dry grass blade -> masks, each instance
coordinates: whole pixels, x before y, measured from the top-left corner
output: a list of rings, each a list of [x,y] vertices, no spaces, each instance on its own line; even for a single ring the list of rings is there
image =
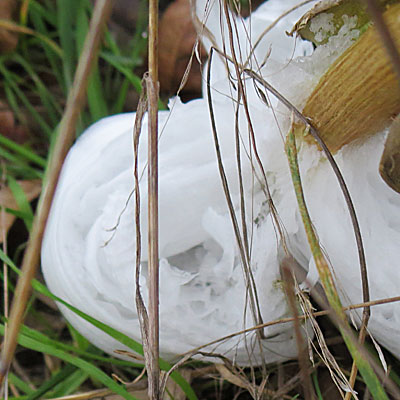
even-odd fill
[[[136,272],[135,279],[136,289],[135,300],[141,332],[144,353],[145,357],[144,358],[146,367],[149,371],[152,367],[147,365],[151,359],[149,339],[149,320],[146,308],[141,294],[140,287],[141,249],[141,235],[140,212],[140,196],[139,183],[138,160],[138,154],[139,142],[143,118],[148,107],[147,94],[147,86],[144,79],[142,83],[142,90],[136,113],[133,136],[134,168],[134,175],[135,213],[136,241]]]
[[[0,28],[11,32],[20,33],[35,36],[44,42],[52,48],[55,52],[61,56],[62,56],[62,51],[58,45],[52,40],[45,36],[35,31],[24,26],[21,26],[11,21],[0,19]]]
[[[10,315],[8,336],[5,340],[1,357],[0,372],[0,382],[1,384],[8,370],[16,348],[18,334],[23,318],[27,301],[31,292],[31,281],[35,275],[39,260],[40,249],[46,223],[62,165],[69,148],[73,141],[75,132],[75,127],[79,114],[85,103],[88,78],[94,64],[105,24],[111,11],[113,0],[98,0],[95,5],[89,29],[78,64],[72,89],[68,97],[65,111],[60,126],[59,134],[51,157],[48,165],[44,189],[41,195],[37,212],[28,244],[22,264],[22,274],[18,282]]]

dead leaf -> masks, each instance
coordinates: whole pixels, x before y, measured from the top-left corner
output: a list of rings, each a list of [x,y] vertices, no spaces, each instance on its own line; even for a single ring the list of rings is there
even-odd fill
[[[197,37],[197,33],[193,24],[191,14],[191,9],[189,0],[175,0],[165,11],[160,21],[159,28],[159,79],[162,91],[171,93],[176,91],[179,87],[190,60]],[[197,95],[201,94],[202,79],[201,76],[201,66],[194,56],[193,61],[185,86],[183,90]],[[200,52],[204,57],[207,57],[204,50]]]
[[[15,49],[18,42],[18,34],[9,30],[4,28],[0,28],[0,52],[9,52]],[[16,10],[17,2],[14,0],[0,0],[0,19],[9,21],[13,20],[13,16]]]
[[[16,209],[18,208],[17,204],[13,195],[11,191],[6,185],[0,188],[0,242],[2,244],[3,238],[11,227],[16,217],[13,215],[6,212],[4,208]],[[27,180],[23,181],[18,181],[24,192],[28,200],[31,201],[38,197],[41,191],[41,180]]]
[[[221,364],[215,364],[216,368],[219,373],[220,373],[221,377],[230,383],[236,386],[240,387],[244,389],[249,390],[249,383],[244,380],[243,378],[229,370],[225,365]]]
[[[22,144],[27,141],[29,135],[27,129],[22,126],[17,124],[15,118],[14,113],[9,106],[4,103],[5,102],[0,101],[0,130],[1,134],[11,139],[19,144]],[[0,41],[1,39],[1,29],[0,31]]]

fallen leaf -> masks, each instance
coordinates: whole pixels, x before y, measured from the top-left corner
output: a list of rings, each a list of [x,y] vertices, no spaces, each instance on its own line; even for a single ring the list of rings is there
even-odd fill
[[[18,42],[18,34],[9,30],[5,28],[0,28],[0,52],[8,52],[14,50]],[[9,21],[13,20],[13,16],[16,10],[17,1],[13,0],[1,0],[0,11],[0,19]]]
[[[248,382],[247,382],[240,376],[236,374],[235,374],[231,371],[224,365],[220,364],[216,364],[216,368],[219,373],[220,373],[221,377],[230,383],[238,387],[248,390],[250,386]]]
[[[165,11],[160,21],[159,28],[159,79],[162,91],[171,93],[177,91],[180,85],[192,55],[194,46],[197,39],[197,33],[193,24],[191,14],[191,8],[189,0],[175,0]],[[201,67],[196,58],[197,57],[193,57],[189,74],[183,90],[199,96],[201,93],[202,80],[201,73]],[[204,57],[204,61],[206,56],[205,51],[200,52]]]
[[[12,192],[7,186],[0,187],[0,243],[2,243],[5,236],[16,218],[15,216],[5,211],[5,208],[17,209],[18,207]],[[41,180],[27,180],[23,181],[18,181],[24,192],[28,200],[31,201],[38,197],[41,191]]]
[[[10,109],[8,105],[0,101],[0,130],[1,134],[11,139],[19,144],[22,144],[26,142],[29,136],[27,129],[21,125],[17,124],[15,119],[14,112]]]

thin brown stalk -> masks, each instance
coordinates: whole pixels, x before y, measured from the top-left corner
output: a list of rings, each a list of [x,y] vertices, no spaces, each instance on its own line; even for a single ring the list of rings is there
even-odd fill
[[[274,88],[266,82],[263,78],[253,71],[246,69],[245,72],[259,83],[261,84],[300,119],[310,130],[311,134],[324,152],[338,181],[347,205],[352,223],[358,251],[361,278],[363,298],[363,301],[366,305],[370,300],[368,276],[365,253],[363,243],[360,227],[353,202],[342,174],[331,153],[324,142],[322,140],[317,130],[303,114],[295,107]],[[366,332],[365,332],[370,316],[370,309],[367,305],[363,310],[363,314],[361,326],[361,331],[362,335],[360,338],[363,343]]]
[[[191,358],[191,354],[188,354],[172,366],[168,371],[163,374],[160,385],[160,398],[163,398],[165,390],[166,390],[168,380],[171,374],[179,368],[184,364]]]
[[[363,294],[363,299],[366,304],[369,300],[369,291],[368,278],[364,248],[360,229],[353,202],[342,174],[330,151],[322,140],[317,130],[305,116],[292,104],[273,87],[260,76],[260,75],[249,69],[245,69],[244,72],[254,79],[274,96],[292,112],[300,120],[309,128],[311,134],[323,151],[330,164],[339,184],[346,202],[352,222],[356,240],[359,258],[362,282]],[[369,314],[369,309],[367,308],[363,311]]]
[[[159,264],[158,225],[158,112],[157,108],[158,98],[158,84],[151,79],[146,82],[149,102],[149,139],[148,184],[148,223],[149,229],[148,233],[149,265],[149,304],[148,308],[149,318],[149,344],[151,349],[152,361],[151,359],[152,369],[149,378],[149,396],[151,400],[159,400],[159,367],[158,363],[159,355]]]
[[[31,282],[36,272],[39,261],[40,250],[45,227],[61,169],[64,160],[75,136],[75,125],[86,100],[86,90],[90,73],[96,61],[97,52],[106,22],[110,14],[113,2],[112,0],[98,0],[95,5],[87,37],[86,37],[75,75],[73,86],[69,94],[64,114],[60,124],[59,133],[48,165],[45,182],[45,186],[40,197],[38,208],[22,264],[22,273],[18,281],[10,314],[8,335],[5,339],[0,364],[0,384],[1,384],[13,358],[17,343],[17,336],[24,317],[25,308],[31,292]]]
[[[364,248],[360,229],[354,206],[349,192],[343,177],[331,153],[323,141],[322,141],[318,132],[315,128],[302,114],[299,110],[298,110],[274,88],[265,81],[261,76],[250,69],[244,69],[243,72],[246,73],[260,84],[271,93],[300,119],[305,125],[309,127],[311,134],[323,150],[336,176],[345,199],[349,212],[353,226],[358,251],[364,304],[370,300],[369,293],[368,276]],[[362,330],[366,328],[370,315],[370,311],[369,307],[365,307],[363,311]],[[239,67],[233,51],[231,60],[237,71]],[[239,86],[241,82],[239,78]]]
[[[149,312],[147,310],[141,294],[140,287],[141,251],[141,235],[140,210],[139,170],[138,172],[139,141],[142,125],[143,117],[149,106],[148,91],[151,90],[151,81],[148,74],[145,74],[142,84],[142,92],[140,97],[135,119],[133,139],[134,163],[134,179],[135,215],[136,237],[136,274],[135,278],[136,292],[135,298],[141,332],[144,354],[144,359],[149,381],[148,390],[150,399],[158,399],[159,383],[158,354],[155,356],[154,351],[154,346],[151,341],[155,339],[151,337],[155,322],[150,320]],[[158,336],[157,339],[157,347],[156,351],[158,352]],[[153,361],[156,356],[157,362]]]
[[[151,360],[147,360],[149,384],[149,398],[152,400],[158,400],[160,396],[159,344],[159,242],[158,199],[158,95],[159,91],[158,82],[158,0],[149,0],[149,79],[146,79],[148,102],[149,117],[148,132],[148,238],[148,252],[149,256],[148,260],[149,270],[149,303],[148,307],[149,323],[149,344],[151,352]]]
[[[287,256],[285,256],[281,263],[281,269],[284,282],[284,286],[289,308],[294,319],[293,323],[297,347],[299,365],[302,384],[304,392],[304,398],[307,400],[316,399],[309,373],[308,371],[309,367],[308,353],[307,351],[308,347],[301,332],[301,327],[295,293],[295,280],[293,274],[293,263],[295,263],[294,258]]]
[[[289,323],[294,322],[294,317],[288,317],[272,321],[241,330],[204,344],[189,351],[181,354],[180,356],[184,356],[189,353],[194,354],[202,349],[231,339],[237,336],[243,335],[250,332],[268,327],[285,323]],[[344,312],[352,310],[363,309],[361,308],[375,306],[397,302],[400,302],[400,295],[395,297],[387,298],[383,299],[370,301],[366,303],[353,304],[342,308]],[[333,312],[329,309],[311,313],[309,314],[315,318],[329,315]],[[310,317],[307,315],[299,315],[298,319],[302,321]]]
[[[148,52],[149,54],[148,59],[149,73],[150,79],[152,79],[154,83],[158,81],[158,0],[149,0],[149,33]]]
[[[222,184],[228,207],[230,216],[232,222],[237,244],[238,244],[240,256],[244,267],[246,281],[246,285],[249,289],[250,295],[250,304],[253,315],[256,322],[260,322],[260,318],[258,317],[257,310],[251,283],[251,278],[249,274],[250,267],[249,262],[243,242],[241,239],[239,224],[237,220],[232,199],[230,193],[229,185],[224,166],[220,149],[214,110],[212,102],[211,87],[210,81],[211,77],[211,67],[213,52],[213,48],[211,48],[207,73],[207,95],[212,131],[216,153],[218,166]],[[262,336],[262,334],[259,330],[256,335]]]
[[[395,71],[398,77],[399,83],[400,86],[400,55],[397,47],[395,43],[394,39],[385,22],[380,7],[375,0],[363,0],[367,5],[368,10],[384,45],[391,60]]]
[[[238,95],[241,100],[242,101],[248,125],[251,141],[256,159],[263,176],[268,194],[268,201],[273,202],[269,191],[268,184],[263,166],[257,150],[253,125],[251,119],[244,85],[240,68],[235,49],[233,37],[233,31],[231,19],[231,14],[228,8],[228,4],[225,0],[223,3],[225,15],[227,23],[230,49],[231,49],[232,58],[235,70],[236,78],[238,85]],[[249,255],[245,248],[246,260],[247,262],[243,264],[247,281],[247,285],[249,289],[251,311],[253,312],[253,317],[258,323],[262,323],[262,316],[260,310],[256,285],[251,271]],[[257,333],[261,340],[263,337],[263,330]],[[211,101],[211,97],[209,97],[209,104]],[[211,63],[211,57],[210,59],[210,65]]]

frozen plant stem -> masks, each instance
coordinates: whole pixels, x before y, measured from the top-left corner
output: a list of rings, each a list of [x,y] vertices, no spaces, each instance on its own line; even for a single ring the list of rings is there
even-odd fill
[[[159,235],[158,216],[158,106],[158,0],[149,0],[149,78],[146,83],[147,85],[149,121],[148,128],[148,141],[149,145],[148,156],[148,224],[149,274],[149,304],[148,308],[149,322],[148,338],[149,342],[149,347],[147,354],[151,356],[151,359],[147,361],[146,365],[148,369],[149,389],[148,388],[149,399],[156,400],[160,399],[159,364],[159,255],[159,248],[158,239]]]
[[[347,319],[342,307],[329,266],[322,252],[315,232],[312,223],[305,200],[303,191],[298,163],[295,136],[292,130],[290,130],[287,137],[286,144],[286,151],[295,192],[299,209],[310,247],[319,275],[322,284],[330,306],[333,310],[336,321],[339,325],[339,329],[343,338],[369,389],[375,399],[388,399],[386,393],[368,361],[359,350],[353,341],[349,333]]]
[[[21,267],[22,272],[17,284],[11,309],[7,336],[4,341],[0,362],[0,386],[2,383],[13,358],[17,343],[17,339],[20,327],[23,322],[26,305],[31,293],[31,282],[36,272],[39,260],[41,245],[46,223],[62,166],[68,151],[74,139],[76,122],[86,100],[86,90],[90,73],[95,64],[97,52],[105,25],[112,8],[113,0],[97,0],[93,11],[88,34],[86,38],[76,71],[73,86],[69,94],[64,114],[60,124],[58,136],[46,172],[44,189],[41,194],[37,212]]]

